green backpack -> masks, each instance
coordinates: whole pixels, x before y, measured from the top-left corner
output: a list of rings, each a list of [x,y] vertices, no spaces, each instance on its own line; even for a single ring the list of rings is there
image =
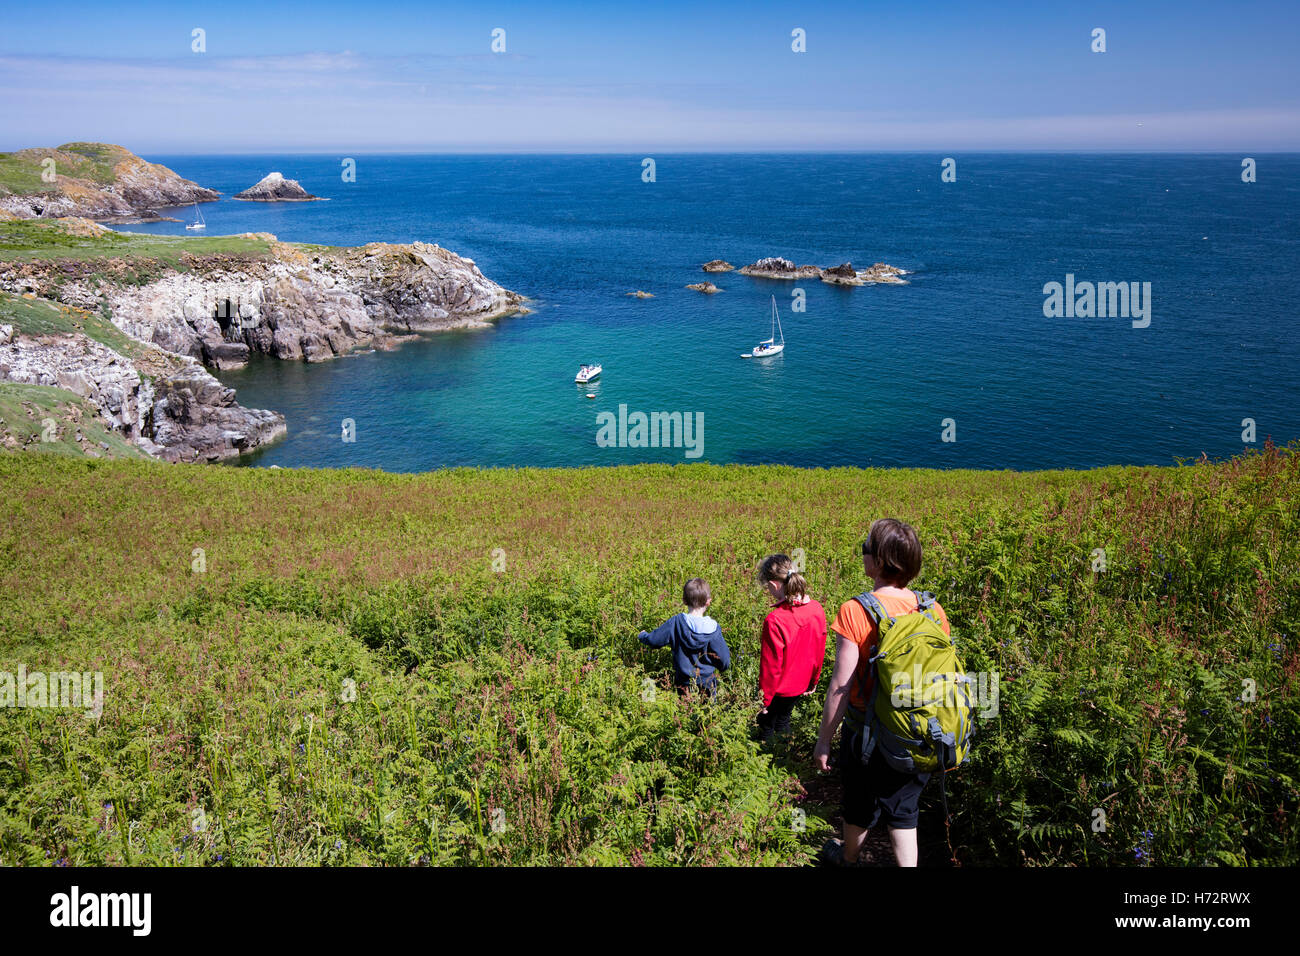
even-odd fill
[[[861,760],[865,764],[878,747],[887,764],[902,773],[945,773],[961,765],[970,752],[974,727],[974,703],[970,697],[974,680],[965,674],[953,643],[931,611],[935,599],[930,593],[914,591],[919,609],[894,619],[870,591],[855,598],[879,628],[878,650],[863,670],[863,681],[872,668],[876,678],[861,726]]]

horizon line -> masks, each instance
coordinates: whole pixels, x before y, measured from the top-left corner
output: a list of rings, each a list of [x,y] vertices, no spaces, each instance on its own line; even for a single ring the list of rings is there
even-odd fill
[[[948,150],[929,148],[829,148],[823,149],[739,148],[603,149],[586,149],[521,147],[516,149],[482,149],[368,148],[361,150],[292,149],[270,146],[255,150],[234,151],[152,148],[142,151],[173,156],[202,156],[259,157],[272,153],[295,156],[347,156],[419,155],[432,156],[579,156],[730,155],[1007,155],[1031,154],[1058,155],[1188,155],[1214,156],[1263,155],[1277,156],[1300,155],[1300,148],[1233,149],[1217,148],[1160,147],[1152,148],[988,147]],[[95,143],[120,146],[137,155],[142,154],[131,147],[102,140],[68,140],[58,146],[28,146],[0,149],[0,153],[13,153],[28,149],[55,149],[71,143]]]

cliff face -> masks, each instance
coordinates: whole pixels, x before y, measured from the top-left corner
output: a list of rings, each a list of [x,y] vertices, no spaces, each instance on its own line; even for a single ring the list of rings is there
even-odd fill
[[[486,278],[472,261],[430,244],[393,245],[380,243],[334,250],[270,242],[266,256],[183,254],[182,270],[165,270],[158,278],[141,285],[132,284],[134,265],[121,257],[0,262],[0,289],[35,295],[95,311],[108,310],[115,325],[132,338],[222,369],[240,367],[254,351],[288,360],[325,361],[359,348],[389,348],[411,334],[480,324],[523,310],[523,298]]]
[[[76,329],[90,322],[91,316],[37,300],[24,303],[29,309],[69,315],[72,332],[27,332],[10,324],[0,326],[0,382],[57,387],[85,399],[107,425],[147,453],[167,461],[215,461],[235,457],[285,434],[285,417],[269,410],[241,408],[235,401],[235,391],[225,387],[195,361],[154,348],[140,346],[130,357]]]
[[[0,342],[0,382],[59,386],[86,399],[109,425],[148,453],[170,461],[207,461],[233,457],[273,441],[286,432],[283,415],[239,406],[234,395],[202,366],[224,369],[242,366],[255,351],[286,360],[321,362],[360,348],[390,348],[418,333],[483,324],[502,316],[525,311],[523,298],[486,278],[472,261],[427,243],[334,248],[281,243],[268,234],[188,239],[116,233],[83,221],[5,223],[0,213],[0,312],[22,317]]]
[[[135,222],[157,220],[165,207],[217,200],[220,194],[183,178],[164,165],[149,163],[120,146],[94,143],[70,143],[59,147],[27,149],[0,155],[4,175],[0,179],[0,207],[24,218],[78,217],[115,222]],[[41,175],[51,168],[47,160],[53,160],[54,182],[47,182]]]

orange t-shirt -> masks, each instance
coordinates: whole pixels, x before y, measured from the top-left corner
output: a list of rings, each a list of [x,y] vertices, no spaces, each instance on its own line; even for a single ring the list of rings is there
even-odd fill
[[[877,626],[857,599],[851,599],[841,605],[832,625],[832,630],[838,635],[856,644],[860,650],[856,673],[849,692],[849,705],[860,712],[865,711],[874,680],[874,673],[867,673],[868,659],[875,654],[879,639]],[[918,610],[917,597],[910,591],[892,588],[885,588],[872,592],[888,614],[897,617]],[[941,606],[935,601],[931,607],[945,634],[950,634],[949,623]],[[864,688],[863,681],[864,673],[867,679]]]

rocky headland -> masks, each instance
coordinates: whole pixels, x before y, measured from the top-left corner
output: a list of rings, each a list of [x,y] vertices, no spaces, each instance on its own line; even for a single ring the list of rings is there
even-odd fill
[[[157,221],[163,219],[160,210],[174,206],[218,200],[220,194],[181,177],[166,166],[147,162],[119,145],[95,143],[68,143],[56,148],[34,148],[0,154],[0,208],[22,218],[46,218],[75,217],[117,223]]]
[[[253,186],[234,195],[234,199],[248,201],[279,202],[318,201],[322,198],[310,194],[295,180],[284,178],[280,172],[272,172]]]
[[[210,461],[235,457],[283,436],[286,422],[277,412],[246,408],[208,371],[240,367],[256,352],[291,361],[323,362],[359,349],[392,348],[420,333],[487,324],[503,316],[526,313],[523,297],[486,278],[472,261],[428,242],[331,247],[282,243],[268,234],[196,238],[147,236],[106,230],[87,220],[28,220],[0,214],[0,320],[9,326],[0,353],[0,382],[58,386],[76,394],[96,408],[104,421],[150,455],[170,461]]]

